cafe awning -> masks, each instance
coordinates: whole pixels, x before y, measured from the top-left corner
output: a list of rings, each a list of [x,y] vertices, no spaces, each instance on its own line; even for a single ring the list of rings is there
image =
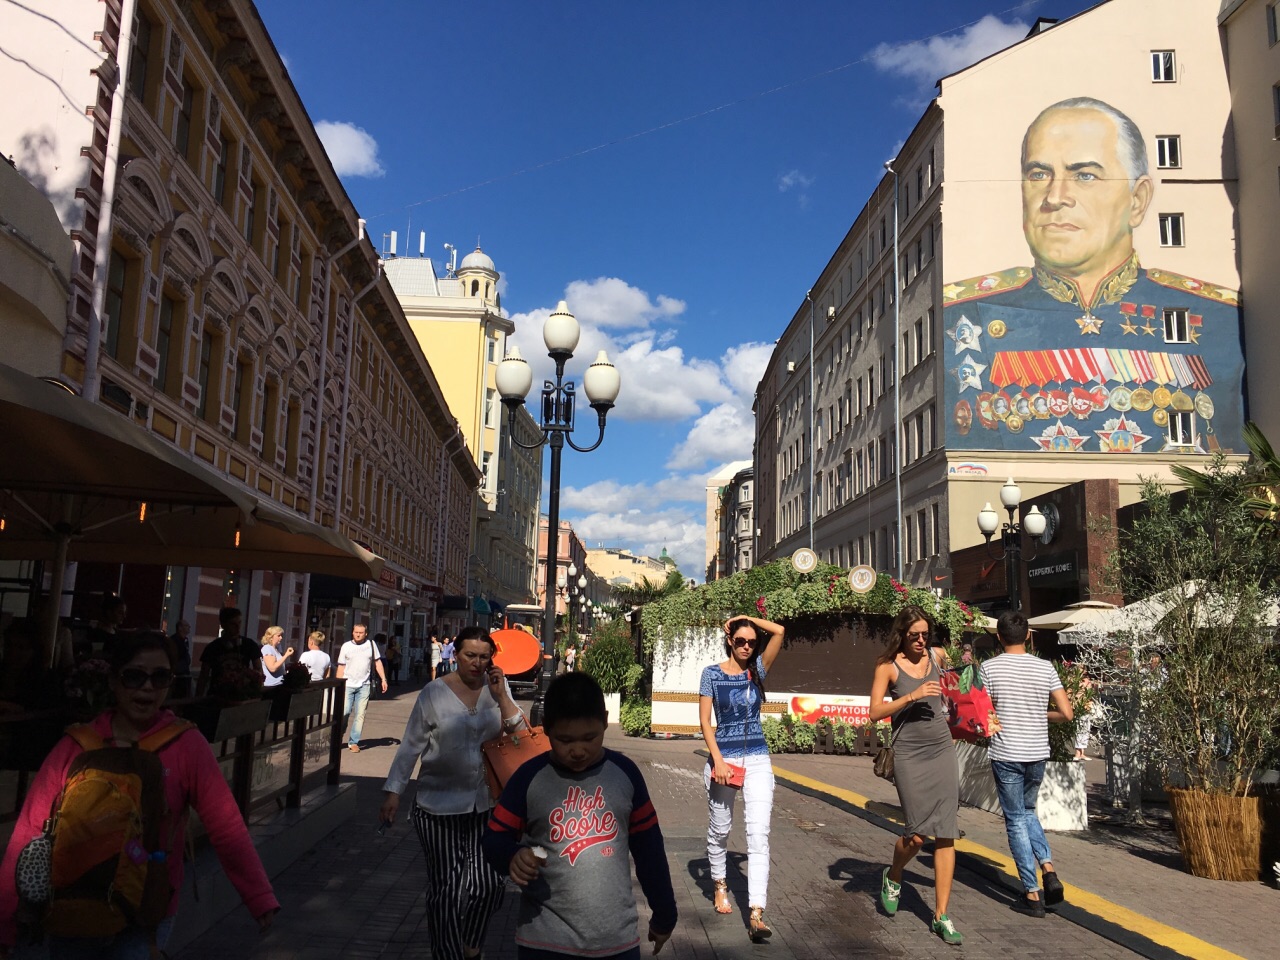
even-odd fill
[[[120,414],[76,396],[63,388],[0,364],[0,490],[6,522],[0,537],[0,559],[65,560],[214,566],[332,574],[363,580],[379,576],[382,560],[343,536],[247,491]]]

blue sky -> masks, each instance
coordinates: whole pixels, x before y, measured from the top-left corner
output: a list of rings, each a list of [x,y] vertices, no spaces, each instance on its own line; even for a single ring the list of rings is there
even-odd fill
[[[442,265],[447,241],[465,255],[479,240],[503,275],[503,306],[518,326],[515,337],[540,380],[549,366],[541,340],[542,319],[564,298],[583,324],[583,340],[568,372],[578,381],[598,349],[606,349],[622,373],[622,390],[601,449],[589,455],[565,452],[561,510],[588,545],[623,546],[655,556],[665,545],[689,578],[704,579],[705,478],[726,462],[751,458],[753,391],[775,342],[930,98],[935,80],[1021,38],[1037,16],[1065,18],[1091,5],[1083,0],[921,0],[784,3],[753,0],[731,3],[476,2],[452,5],[395,0],[258,0],[261,14],[374,242],[395,229],[402,253],[425,230],[427,255]],[[580,418],[579,443],[594,441],[594,417]]]

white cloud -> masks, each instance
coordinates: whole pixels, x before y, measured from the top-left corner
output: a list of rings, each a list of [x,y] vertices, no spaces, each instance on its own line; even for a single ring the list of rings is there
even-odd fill
[[[683,576],[702,582],[705,575],[705,523],[701,511],[672,509],[649,514],[638,510],[623,514],[594,513],[573,520],[574,528],[584,543],[594,547],[598,542],[609,546],[623,546],[638,554],[657,558],[665,548],[676,562]]]
[[[575,377],[604,349],[622,377],[622,392],[612,416],[629,420],[652,421],[678,421],[700,415],[705,405],[726,401],[732,393],[715,361],[689,357],[674,343],[675,331],[650,325],[664,320],[670,321],[684,312],[685,302],[665,296],[653,297],[617,278],[599,278],[588,281],[574,281],[567,286],[565,298],[581,325],[581,337],[575,353],[574,372]],[[552,309],[544,307],[511,316],[517,330],[510,338],[533,368],[535,384],[555,375],[541,338],[542,325]]]
[[[778,178],[778,190],[785,193],[794,188],[798,187],[801,193],[814,183],[814,177],[807,175],[796,169],[792,169]]]
[[[327,152],[338,176],[365,177],[382,177],[386,172],[378,158],[378,143],[368,132],[352,123],[322,120],[315,124],[315,129]]]
[[[714,407],[699,418],[684,441],[675,447],[665,466],[671,469],[694,469],[712,462],[746,459],[750,459],[754,443],[754,420],[750,407],[739,402],[730,402]]]
[[[990,14],[970,26],[956,33],[903,44],[880,44],[871,53],[872,63],[882,71],[911,79],[922,85],[930,86],[940,78],[964,68],[1023,39],[1030,27],[1020,20],[1006,22]]]
[[[599,481],[580,488],[562,487],[561,502],[565,511],[585,510],[597,513],[626,513],[637,510],[648,511],[674,502],[703,503],[705,499],[706,474],[673,474],[652,484],[642,483],[624,484],[612,479]]]
[[[614,328],[647,328],[655,321],[677,317],[685,311],[686,305],[684,301],[660,295],[654,300],[644,291],[617,278],[601,277],[590,281],[578,280],[567,285],[565,298],[581,323]]]

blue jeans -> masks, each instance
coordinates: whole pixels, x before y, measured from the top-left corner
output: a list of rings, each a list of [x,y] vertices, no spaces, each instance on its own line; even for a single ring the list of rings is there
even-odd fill
[[[1045,773],[1045,762],[990,761],[1005,821],[1010,850],[1025,890],[1030,893],[1039,889],[1037,867],[1051,860],[1050,848],[1036,812],[1038,792]]]
[[[346,684],[345,697],[345,711],[350,720],[350,730],[348,738],[348,745],[359,745],[366,708],[369,700],[371,688],[367,681],[356,686]]]

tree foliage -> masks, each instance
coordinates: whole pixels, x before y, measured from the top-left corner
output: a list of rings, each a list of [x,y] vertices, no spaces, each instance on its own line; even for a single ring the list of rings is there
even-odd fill
[[[1280,665],[1275,636],[1280,539],[1270,512],[1259,509],[1260,480],[1270,468],[1261,462],[1234,467],[1218,456],[1189,488],[1184,500],[1151,479],[1143,485],[1144,507],[1129,534],[1122,537],[1108,572],[1129,603],[1146,598],[1146,622],[1126,622],[1122,629],[1091,628],[1081,635],[1079,662],[1100,686],[1104,707],[1101,724],[1126,741],[1137,775],[1151,761],[1158,765],[1171,785],[1236,796],[1244,795],[1280,741]]]
[[[617,618],[602,625],[581,657],[580,670],[593,676],[605,693],[621,693],[636,685],[642,678],[643,672],[636,663],[629,625],[625,619]]]

